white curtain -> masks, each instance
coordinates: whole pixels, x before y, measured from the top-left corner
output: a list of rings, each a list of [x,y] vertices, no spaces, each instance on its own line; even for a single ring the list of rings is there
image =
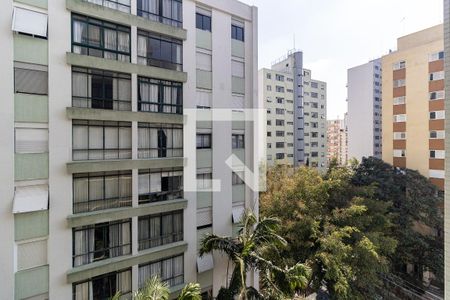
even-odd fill
[[[162,174],[160,173],[151,173],[150,178],[150,192],[154,193],[158,192],[161,192],[161,180]]]
[[[87,74],[74,72],[72,74],[72,93],[73,97],[87,98],[88,96],[88,85],[87,87],[88,78]],[[73,99],[73,105],[76,107],[90,107],[90,104],[89,104],[87,99]]]
[[[131,136],[132,138],[131,127],[120,127],[119,130],[119,149],[121,149],[119,158],[131,158],[132,155],[131,151],[132,145]]]
[[[139,219],[138,226],[138,236],[139,246],[139,250],[141,250],[149,248],[148,246],[149,232],[149,219],[145,218],[141,219]]]
[[[174,44],[172,44],[173,49],[175,47],[174,51],[175,53],[175,58],[174,56],[175,61],[177,64],[181,64],[182,62],[182,45]],[[178,71],[181,71],[181,66],[179,66]]]
[[[150,128],[143,127],[139,127],[138,130],[138,138],[139,158],[149,158],[150,156],[150,149],[149,151],[150,145]]]
[[[118,40],[117,50],[123,52],[129,53],[130,51],[130,34],[126,32],[121,32],[120,30],[117,34]]]
[[[75,257],[74,264],[75,267],[90,263],[93,261],[94,241],[94,229],[89,229],[87,230],[75,231],[74,240],[74,253]]]
[[[105,159],[117,159],[118,157],[118,153],[117,149],[119,148],[119,143],[118,128],[116,127],[105,127],[104,130],[104,134],[105,146],[104,144],[105,152]]]
[[[108,247],[110,248],[109,253],[110,251],[110,257],[116,257],[121,255],[122,254],[121,247],[117,247],[121,245],[122,237],[122,235],[121,224],[115,224],[109,226],[109,243]]]
[[[155,247],[160,245],[161,244],[160,239],[161,225],[160,220],[161,220],[159,216],[158,217],[154,217],[150,219],[150,229],[149,236],[152,240],[150,244],[150,247]]]
[[[173,215],[173,223],[174,229],[173,227],[173,232],[177,234],[176,236],[176,240],[174,241],[178,241],[183,239],[183,213],[177,213]]]
[[[151,111],[150,109],[150,105],[146,103],[142,103],[144,102],[148,102],[149,100],[150,84],[146,82],[140,82],[139,85],[139,92],[141,104],[140,105],[140,111],[144,111],[146,112]]]
[[[182,3],[177,1],[172,1],[172,19],[176,20],[181,22],[182,20]],[[175,25],[174,23],[173,25]]]
[[[73,154],[73,160],[84,160],[88,159],[88,126],[78,125],[74,125],[73,128],[73,135],[72,140],[73,138],[72,146],[74,151]]]
[[[184,274],[184,269],[183,256],[178,256],[173,258],[174,269],[174,273],[173,276],[175,277],[174,280],[173,284],[175,285],[182,284],[184,280],[183,276]]]
[[[103,127],[95,126],[90,126],[89,129],[89,159],[103,159]]]
[[[117,199],[119,195],[119,177],[117,176],[108,176],[106,177],[105,178],[105,199]],[[105,205],[108,206],[110,205]]]
[[[121,229],[120,227],[122,237],[121,242],[122,245],[125,245],[119,250],[121,250],[120,253],[121,255],[125,255],[131,253],[131,223],[128,222],[126,223],[121,224]]]
[[[150,141],[150,146],[151,150],[149,152],[149,156],[146,158],[154,158],[158,157],[158,129],[154,128],[151,128],[150,131],[150,137],[149,135]]]
[[[161,276],[163,281],[173,277],[173,265],[172,267],[173,262],[172,259],[167,259],[163,261],[162,262],[162,276]],[[168,281],[169,286],[173,286],[173,282],[172,281]]]
[[[91,177],[89,180],[89,200],[91,201],[96,200],[100,200],[104,199],[104,193],[103,195],[104,188],[104,184],[103,177]]]
[[[85,203],[89,200],[88,189],[88,178],[75,178],[73,182],[73,189],[74,197],[73,195],[74,201],[74,213],[78,212],[87,211],[89,210],[88,203]],[[86,204],[80,204],[78,203],[84,203]]]
[[[183,155],[183,130],[181,129],[173,129],[173,149],[174,147],[173,156],[175,157],[179,157]]]
[[[168,215],[164,215],[162,218],[162,230],[163,240],[163,244],[171,243],[172,242],[173,226],[172,219],[172,215],[170,214]]]
[[[89,293],[90,295],[90,290],[92,290],[93,289],[89,287],[93,286],[91,281],[75,285],[75,300],[90,300]]]
[[[169,86],[164,86],[163,91],[164,89],[163,95],[163,99],[164,108],[163,112],[167,113],[171,113],[172,110],[170,104],[172,104],[172,88]],[[167,104],[169,105],[166,105]]]
[[[83,41],[83,37],[86,33],[87,29],[87,27],[86,23],[81,22],[77,20],[74,20],[73,25],[73,38],[74,42],[78,43],[82,43],[86,41]]]
[[[120,291],[122,293],[120,294],[125,294],[131,291],[131,279],[132,275],[131,270],[126,271],[122,272],[121,272],[116,275],[117,282],[116,285],[116,292]],[[126,299],[125,296],[123,296],[119,299]]]
[[[107,49],[113,50],[117,50],[117,31],[105,28],[104,29],[104,47]]]
[[[132,194],[132,178],[131,174],[129,175],[121,175],[119,179],[119,196],[122,198],[131,198]]]
[[[139,174],[138,180],[139,184],[138,182],[139,195],[141,195],[146,194],[150,192],[150,174],[146,173],[142,174]]]
[[[147,65],[147,58],[146,60],[147,54],[147,38],[143,36],[138,35],[138,44],[137,51],[138,59],[138,63],[142,65]]]

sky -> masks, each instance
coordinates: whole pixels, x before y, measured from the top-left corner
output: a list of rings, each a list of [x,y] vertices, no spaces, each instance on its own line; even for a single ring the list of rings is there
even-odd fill
[[[328,89],[328,106],[327,115],[328,119],[342,118],[347,110],[346,98],[347,94],[347,69],[360,65],[386,54],[391,50],[396,50],[396,38],[439,24],[443,22],[443,0],[240,0],[243,2],[258,7],[259,61],[259,68],[270,67],[272,62],[286,54],[288,50],[295,48],[303,52],[304,58],[304,67],[312,70],[313,79],[326,81]]]

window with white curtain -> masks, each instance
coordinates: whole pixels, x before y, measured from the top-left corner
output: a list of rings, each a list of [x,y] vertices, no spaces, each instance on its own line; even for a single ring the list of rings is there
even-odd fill
[[[241,149],[245,148],[245,136],[242,134],[232,134],[232,149]]]
[[[183,198],[183,170],[176,168],[174,169],[155,169],[139,170],[139,204],[145,204],[155,202],[177,199]]]
[[[173,70],[182,71],[182,41],[177,39],[154,34],[143,30],[138,30],[138,39],[137,48],[138,64],[151,66]]]
[[[176,27],[182,27],[182,0],[137,0],[137,15],[151,20]]]
[[[199,70],[211,72],[212,70],[212,58],[211,54],[206,53],[197,51],[196,53],[197,69]]]
[[[75,107],[131,111],[131,75],[100,70],[76,67],[72,67],[72,106]]]
[[[132,289],[131,283],[132,281],[132,274],[131,269],[127,269],[109,273],[94,277],[86,281],[73,283],[73,300],[86,300],[107,299],[111,299],[119,291],[121,295],[121,299],[131,299]]]
[[[72,52],[79,54],[98,57],[126,62],[130,62],[131,52],[130,27],[127,27],[104,21],[84,16],[72,14]]]
[[[433,81],[440,80],[444,79],[445,74],[444,71],[437,71],[439,72],[430,73],[429,78],[430,81]]]
[[[15,153],[48,153],[48,128],[15,128]]]
[[[398,114],[400,115],[395,115],[393,116],[394,122],[406,122],[407,118],[406,114]]]
[[[212,104],[212,95],[211,91],[197,89],[196,96],[196,100],[197,108],[211,108]]]
[[[74,161],[83,160],[98,160],[121,159],[131,159],[131,122],[98,121],[86,120],[72,120],[72,143],[73,159]]]
[[[434,131],[430,131],[430,139],[444,139],[445,137],[445,131],[443,130],[436,130]]]
[[[406,150],[402,149],[394,149],[393,152],[393,156],[396,157],[406,157]]]
[[[174,157],[183,157],[183,129],[181,125],[146,123],[138,123],[138,158],[151,158]]]
[[[245,77],[245,73],[244,62],[233,60],[232,61],[231,65],[232,71],[232,76],[236,77],[243,78]]]
[[[130,13],[131,9],[131,0],[85,0],[85,1],[96,4],[101,5],[105,7],[121,11],[126,13]]]
[[[110,258],[126,255],[131,253],[131,219],[123,220],[97,224],[80,227],[73,229],[73,266],[75,267]]]
[[[151,262],[143,265],[139,265],[139,288],[144,287],[147,280],[154,276],[158,276],[161,280],[169,285],[169,287],[175,286],[184,283],[184,255],[179,255],[177,256],[163,259],[163,260]]]
[[[445,97],[445,91],[443,90],[438,91],[430,92],[429,95],[430,96],[429,99],[432,100],[437,100],[444,99]]]
[[[47,14],[23,8],[17,7],[13,7],[12,29],[13,31],[30,35],[37,36],[43,38],[47,37],[48,18]]]
[[[128,207],[132,205],[132,176],[131,171],[114,171],[110,172],[86,173],[73,174],[73,214],[123,207]]]
[[[430,119],[430,120],[445,119],[445,111],[433,111],[429,113]]]
[[[197,189],[200,190],[207,190],[212,188],[212,173],[200,173],[202,174],[197,174]]]
[[[166,213],[144,216],[138,218],[138,234],[139,250],[143,250],[166,244],[177,242],[183,240],[183,210]]]
[[[142,77],[138,77],[138,111],[178,114],[182,114],[183,103],[182,96],[182,83]]]

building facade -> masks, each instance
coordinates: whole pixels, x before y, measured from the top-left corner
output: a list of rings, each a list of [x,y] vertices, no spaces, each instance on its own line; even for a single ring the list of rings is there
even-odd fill
[[[347,73],[347,90],[348,96],[347,100],[348,110],[348,121],[347,125],[348,129],[348,154],[349,158],[356,158],[359,162],[364,157],[376,157],[381,159],[382,155],[382,77],[381,58],[356,67],[349,69]]]
[[[267,110],[267,160],[269,165],[280,163],[296,166],[305,165],[316,168],[322,172],[327,168],[326,118],[327,88],[325,82],[313,79],[310,70],[303,68],[303,53],[295,50],[273,64],[272,69],[263,69],[259,71],[259,78],[260,96]]]
[[[444,259],[445,263],[444,268],[444,285],[445,283],[444,292],[446,296],[450,295],[450,217],[450,152],[446,150],[445,171],[445,189],[444,212]],[[444,0],[443,6],[444,18],[444,44],[445,80],[445,107],[446,115],[445,128],[448,133],[450,129],[450,0]],[[445,145],[446,149],[450,149],[450,136],[445,136]]]
[[[383,107],[382,111],[383,125],[383,160],[397,167],[414,169],[430,179],[437,186],[442,190],[444,189],[444,172],[445,150],[444,139],[445,135],[444,78],[443,26],[439,25],[428,29],[402,37],[398,39],[398,50],[387,55],[382,58],[383,86]]]
[[[347,142],[347,128],[345,123],[345,119],[338,119],[334,120],[327,120],[327,142],[328,146],[327,157],[327,161],[328,165],[334,159],[336,159],[337,163],[344,166],[348,163]]]
[[[236,1],[188,0],[86,0],[29,0],[17,1],[7,0],[0,15],[0,34],[2,38],[0,88],[4,105],[0,115],[0,135],[5,139],[1,145],[0,172],[0,217],[2,225],[0,256],[2,299],[108,299],[120,290],[126,300],[153,275],[159,275],[170,287],[174,296],[186,282],[199,282],[205,295],[215,295],[226,282],[227,266],[225,258],[217,254],[198,257],[198,245],[204,234],[234,235],[244,208],[258,209],[258,195],[243,184],[244,164],[254,171],[255,135],[253,125],[246,121],[241,110],[257,108],[257,9]],[[229,121],[216,122],[210,118],[215,108],[230,111]],[[224,162],[234,154],[240,163],[230,167]],[[197,122],[198,111],[209,116],[209,121]],[[256,274],[249,274],[249,283],[258,288]],[[220,189],[211,189],[211,179],[220,180]]]

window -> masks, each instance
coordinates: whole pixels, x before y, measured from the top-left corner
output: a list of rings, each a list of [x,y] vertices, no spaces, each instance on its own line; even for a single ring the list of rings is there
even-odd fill
[[[393,103],[394,105],[398,105],[405,104],[406,103],[406,99],[405,96],[399,96],[401,97],[396,97],[393,99]]]
[[[152,112],[176,114],[182,114],[183,106],[182,83],[142,77],[138,77],[138,111],[147,112]]]
[[[236,61],[237,60],[232,60],[231,62],[231,66],[232,76],[242,78],[246,77],[245,76],[245,71],[244,62]]]
[[[281,160],[279,159],[284,159],[285,158],[285,154],[283,153],[276,153],[276,159]]]
[[[244,172],[232,172],[232,185],[240,185],[244,184],[244,180],[240,177],[244,178]]]
[[[197,149],[211,149],[211,145],[212,141],[211,134],[201,134],[197,133],[196,138],[196,145]]]
[[[285,143],[283,142],[277,142],[276,144],[276,148],[284,148],[285,147]]]
[[[277,119],[276,122],[276,126],[284,126],[285,125],[285,121],[283,120]]]
[[[393,64],[393,70],[398,70],[406,68],[406,62],[404,61],[400,61]]]
[[[182,0],[137,0],[137,15],[158,22],[176,27],[182,27]]]
[[[47,28],[48,18],[47,14],[42,13],[35,11],[18,7],[14,7],[13,12],[12,29],[13,31],[42,38],[47,38]]]
[[[15,128],[15,153],[48,153],[48,128],[39,128],[23,127],[21,128]]]
[[[240,26],[237,26],[232,24],[231,27],[231,38],[236,40],[244,42],[244,28]]]
[[[151,169],[139,170],[139,181],[138,185],[139,195],[139,205],[144,204],[183,198],[183,170],[176,168],[172,169]]]
[[[271,137],[271,135],[272,137],[271,132],[267,132],[267,137]]]
[[[311,97],[314,98],[318,98],[318,93],[314,92],[311,92]]]
[[[131,7],[130,0],[87,0],[87,2],[89,2],[113,9],[128,13],[130,13],[131,9]]]
[[[406,132],[394,132],[393,135],[393,139],[396,140],[402,140],[406,139]],[[380,137],[378,136],[377,136],[378,138]]]
[[[311,114],[311,118],[318,118],[319,114],[316,112],[312,112]]]
[[[243,149],[245,147],[244,136],[243,134],[232,134],[232,149]]]
[[[284,98],[282,98],[276,97],[277,103],[280,104],[284,104]]]
[[[393,116],[394,122],[406,122],[407,118],[405,114],[401,114],[399,115],[395,115]]]
[[[267,143],[267,148],[270,149],[272,148],[272,144],[271,143]]]
[[[132,205],[132,176],[131,171],[114,171],[110,172],[86,173],[73,174],[73,214],[96,211],[115,208],[128,207]]]
[[[267,73],[266,76],[267,79],[271,79],[272,77],[270,73]]]
[[[74,243],[73,248],[73,266],[75,267],[110,258],[126,255],[131,253],[131,219],[123,220],[96,224],[75,228],[73,230],[73,239]]]
[[[131,111],[131,76],[128,74],[117,73],[101,70],[73,67],[72,70],[72,106],[76,107],[114,110]]]
[[[311,87],[314,88],[318,88],[318,83],[316,82],[311,82]]]
[[[130,43],[130,28],[115,24],[84,16],[76,15],[72,15],[72,52],[79,54],[92,56],[121,61],[130,62],[131,48]]]
[[[401,150],[399,149],[394,149],[393,152],[393,156],[396,157],[406,157],[406,150],[402,149]]]
[[[131,298],[132,291],[131,280],[131,269],[127,269],[98,276],[92,278],[87,281],[75,283],[73,285],[73,300],[81,300],[104,299],[110,299],[118,292],[120,292],[123,299],[127,299]]]
[[[272,160],[272,155],[267,155],[267,160]]]
[[[197,174],[197,189],[200,190],[206,190],[211,189],[212,185],[212,173],[200,173],[202,174]]]
[[[138,237],[139,251],[183,240],[183,210],[166,213],[144,216],[138,218]]]
[[[198,70],[202,70],[204,71],[211,72],[212,70],[212,57],[210,53],[206,53],[198,51],[196,53],[196,65]]]
[[[43,266],[48,264],[47,255],[47,239],[41,239],[39,240],[35,240],[23,242],[17,242],[17,271],[35,268],[36,267]]]
[[[272,89],[273,88],[269,85],[267,85],[267,91],[271,91]]]
[[[284,93],[285,91],[284,87],[280,86],[276,86],[276,92]]]
[[[445,131],[441,130],[437,130],[439,131],[430,131],[430,139],[444,139],[445,137]]]
[[[437,52],[430,54],[429,55],[429,62],[431,62],[439,60],[443,60],[444,58],[444,51],[439,51],[441,52]]]
[[[72,143],[73,159],[74,161],[83,160],[98,160],[121,159],[131,159],[131,122],[98,121],[84,120],[72,120]]]
[[[318,108],[318,103],[316,102],[311,102],[311,108]]]
[[[271,125],[271,120],[267,120],[267,125],[271,126],[269,125]]]
[[[393,87],[396,88],[402,87],[405,86],[406,83],[405,79],[400,79],[398,80],[394,80],[393,83]]]
[[[44,66],[32,64],[28,64],[15,62],[14,65],[14,92],[17,93],[33,94],[38,95],[48,95],[48,68]]]
[[[445,111],[434,111],[429,113],[430,117],[431,120],[438,119],[445,119]]]
[[[176,39],[154,34],[143,30],[138,30],[137,60],[138,64],[151,66],[173,70],[182,71],[182,42]]]
[[[443,90],[440,91],[430,92],[429,97],[430,100],[437,100],[444,99],[445,97],[445,91]]]
[[[279,74],[274,75],[277,76],[275,78],[277,81],[284,82],[284,76]]]
[[[201,107],[202,108],[208,108],[208,110],[211,106],[212,100],[212,94],[210,90],[203,90],[197,89],[196,94],[196,96],[197,108]]]
[[[147,280],[154,276],[158,276],[163,282],[168,284],[169,287],[175,286],[184,283],[184,261],[183,254],[179,256],[173,257],[143,265],[139,265],[139,288],[143,288]]]
[[[162,124],[150,123],[138,123],[138,158],[151,158],[174,157],[183,157],[183,129],[181,125]]]
[[[294,90],[290,89],[285,90],[289,93],[293,93],[293,91]]]
[[[445,150],[430,150],[430,158],[439,159],[445,159]]]
[[[432,178],[438,178],[445,179],[445,170],[434,170],[430,169],[429,172],[429,177]]]
[[[283,131],[276,131],[276,136],[279,137],[284,137],[285,136],[285,132]]]
[[[276,114],[280,115],[284,115],[285,114],[285,110],[284,109],[276,108]]]
[[[440,80],[444,79],[444,71],[440,71],[438,72],[430,73],[429,79],[431,80],[429,81],[433,81]]]
[[[210,32],[212,31],[211,22],[211,16],[207,16],[199,13],[196,13],[196,28],[202,30],[208,31]]]

